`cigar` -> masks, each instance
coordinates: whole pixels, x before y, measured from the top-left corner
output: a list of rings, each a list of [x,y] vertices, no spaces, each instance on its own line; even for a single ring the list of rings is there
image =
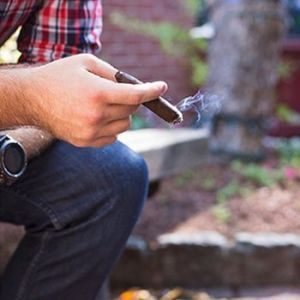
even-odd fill
[[[176,106],[172,105],[172,104],[162,97],[159,97],[155,99],[148,102],[143,103],[144,107],[145,106],[154,113],[161,118],[167,122],[173,124],[179,124],[183,121],[183,117],[182,113],[178,110]],[[140,84],[144,82],[142,82],[133,76],[121,71],[118,71],[115,76],[116,80],[120,83],[135,84]]]

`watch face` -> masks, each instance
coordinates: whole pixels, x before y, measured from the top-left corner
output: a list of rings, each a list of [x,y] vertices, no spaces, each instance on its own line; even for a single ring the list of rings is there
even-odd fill
[[[26,159],[23,151],[18,144],[9,144],[5,149],[4,153],[3,154],[3,162],[7,171],[11,174],[13,175],[17,175],[21,172],[22,172],[26,163]]]

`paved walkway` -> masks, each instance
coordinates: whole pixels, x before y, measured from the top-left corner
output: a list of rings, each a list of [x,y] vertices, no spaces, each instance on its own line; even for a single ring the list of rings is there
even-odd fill
[[[300,300],[300,288],[284,287],[276,287],[272,288],[264,288],[258,289],[258,288],[235,290],[225,288],[215,289],[208,289],[200,291],[177,288],[169,290],[160,291],[137,289],[130,289],[125,292],[115,292],[114,300],[135,300],[139,299],[144,300],[205,300]],[[157,295],[163,295],[164,295],[157,298]]]
[[[300,288],[286,287],[276,287],[272,288],[250,289],[245,289],[241,290],[233,291],[229,289],[218,289],[207,291],[207,293],[213,297],[212,300],[214,299],[247,300],[300,300]],[[210,300],[209,297],[206,299],[202,293],[203,296],[195,297],[195,300],[205,300]]]

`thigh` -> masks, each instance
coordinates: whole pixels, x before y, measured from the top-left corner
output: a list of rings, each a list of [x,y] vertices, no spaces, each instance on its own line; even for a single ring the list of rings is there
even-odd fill
[[[25,237],[19,246],[8,266],[2,280],[2,289],[0,293],[0,298],[4,300],[17,299],[45,300],[54,299],[99,299],[96,297],[103,282],[109,273],[125,245],[128,237],[141,211],[147,189],[147,170],[142,158],[120,143],[98,149],[87,148],[79,149],[62,142],[58,142],[43,155],[31,163],[24,177],[10,188],[0,188],[0,219],[19,224],[24,224],[28,228]]]
[[[135,153],[119,142],[103,148],[77,148],[65,142],[57,142],[44,154],[30,163],[24,176],[10,188],[0,187],[0,220],[8,221],[13,223],[26,225],[28,227],[36,226],[37,222],[44,226],[47,219],[57,230],[78,222],[92,214],[104,214],[113,206],[115,201],[122,195],[129,197],[134,194],[144,192],[147,173],[144,161]]]

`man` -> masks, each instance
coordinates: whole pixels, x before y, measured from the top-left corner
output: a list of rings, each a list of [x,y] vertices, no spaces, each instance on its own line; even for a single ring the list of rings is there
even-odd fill
[[[99,290],[124,246],[141,210],[147,190],[147,172],[144,161],[137,155],[116,140],[116,136],[129,128],[131,115],[140,104],[164,93],[167,88],[165,83],[159,82],[137,85],[117,84],[114,80],[116,68],[88,54],[77,54],[95,52],[99,47],[99,37],[101,30],[101,3],[97,0],[0,0],[0,45],[22,24],[18,47],[22,54],[19,63],[51,63],[40,66],[11,69],[0,68],[0,128],[27,125],[36,125],[49,131],[61,141],[56,143],[42,156],[31,162],[25,175],[11,187],[0,186],[0,220],[26,226],[26,235],[9,264],[1,281],[0,300],[54,300],[100,299]]]

